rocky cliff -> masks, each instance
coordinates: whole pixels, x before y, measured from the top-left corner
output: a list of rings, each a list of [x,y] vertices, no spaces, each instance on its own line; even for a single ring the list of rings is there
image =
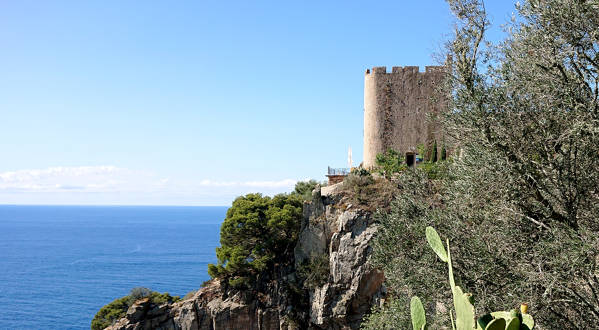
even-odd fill
[[[262,284],[260,290],[239,291],[228,289],[215,279],[195,294],[192,298],[172,304],[155,305],[147,299],[138,301],[128,309],[127,315],[108,329],[304,329],[358,329],[363,315],[384,296],[383,274],[367,265],[372,248],[368,245],[376,232],[371,213],[347,203],[341,183],[313,191],[312,201],[304,205],[301,232],[294,253],[296,266],[278,269],[276,279]],[[326,260],[318,267],[313,266],[316,260]]]

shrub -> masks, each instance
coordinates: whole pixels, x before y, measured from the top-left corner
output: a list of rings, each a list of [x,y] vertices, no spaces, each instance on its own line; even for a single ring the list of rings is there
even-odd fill
[[[151,302],[156,304],[171,303],[181,300],[179,296],[171,296],[167,293],[159,293],[143,287],[136,287],[131,290],[129,295],[119,298],[104,306],[97,312],[91,322],[91,330],[101,330],[111,325],[118,320],[125,316],[128,309],[132,305],[138,300],[144,298],[149,297]]]
[[[140,299],[151,295],[152,293],[153,292],[149,289],[144,287],[136,287],[132,289],[131,290],[129,296],[130,297],[135,301]]]
[[[227,279],[230,285],[237,288],[247,287],[253,283],[257,276],[268,273],[276,263],[287,263],[297,239],[301,222],[303,201],[300,194],[282,194],[270,197],[259,194],[250,194],[237,198],[229,209],[222,225],[220,238],[221,246],[216,249],[218,263],[209,265],[208,271],[212,278],[220,278]]]
[[[529,330],[534,328],[534,318],[528,312],[528,304],[522,304],[520,310],[489,312],[477,318],[475,313],[474,300],[471,293],[464,293],[461,287],[455,284],[455,279],[453,273],[453,259],[450,253],[449,239],[445,243],[433,227],[427,227],[425,235],[429,245],[442,262],[448,263],[449,284],[452,294],[454,306],[454,312],[450,311],[450,315],[455,314],[455,323],[453,317],[451,319],[452,328],[465,329],[484,329],[488,330],[495,329],[525,330]],[[410,307],[410,311],[412,323],[414,329],[427,329],[426,313],[420,299],[416,296],[411,298]],[[447,244],[447,250],[444,248]]]
[[[353,171],[344,179],[343,183],[343,187],[357,192],[361,189],[374,183],[375,181],[373,177],[370,172],[362,168]]]
[[[403,156],[397,151],[392,149],[389,149],[384,153],[377,154],[375,161],[377,166],[377,172],[385,177],[390,178],[394,173],[398,173],[403,170],[407,168],[407,166],[404,162]]]
[[[418,170],[422,171],[426,176],[428,178],[432,180],[441,179],[448,175],[447,170],[448,172],[448,164],[445,162],[425,162],[418,165]]]
[[[303,281],[303,286],[306,288],[314,288],[323,285],[327,280],[329,276],[330,271],[329,260],[329,255],[326,253],[318,255],[313,255],[301,265],[298,270],[298,274]]]
[[[370,173],[362,169],[351,173],[343,180],[342,186],[346,192],[348,192],[350,197],[354,203],[364,205],[368,203],[370,195],[372,194],[373,187],[371,186],[376,182]]]
[[[400,300],[391,298],[386,301],[384,306],[382,307],[375,306],[370,314],[365,316],[361,325],[361,329],[384,330],[410,329],[406,322],[406,304],[404,300]]]
[[[375,211],[378,209],[386,209],[392,200],[394,195],[397,191],[397,187],[391,180],[384,178],[374,178],[371,173],[364,169],[360,168],[351,172],[344,180],[342,186],[345,193],[344,202],[358,205],[362,208],[369,211]]]
[[[296,194],[302,197],[303,200],[311,200],[312,196],[312,192],[316,187],[318,185],[324,186],[326,184],[322,183],[317,182],[319,181],[314,180],[310,180],[308,181],[301,181],[296,183],[294,190],[291,194]]]
[[[192,299],[190,298],[194,297],[197,292],[197,290],[193,290],[189,292],[181,299],[183,300]]]
[[[178,301],[182,299],[178,296],[171,296],[168,292],[162,293],[156,292],[152,292],[150,295],[150,300],[154,303],[160,305],[160,304],[177,302]]]
[[[445,144],[443,144],[441,150],[441,154],[440,159],[441,161],[445,161],[447,158],[447,152]]]
[[[98,311],[94,317],[91,322],[91,330],[101,330],[113,324],[117,320],[125,316],[127,311],[130,306],[131,300],[129,296],[124,296],[126,297],[119,298],[104,306]]]

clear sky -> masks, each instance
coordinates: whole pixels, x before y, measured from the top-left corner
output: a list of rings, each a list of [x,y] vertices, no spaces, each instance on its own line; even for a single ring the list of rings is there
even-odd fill
[[[121,1],[0,1],[0,204],[85,204],[228,205],[235,196],[249,192],[277,193],[291,190],[295,181],[310,178],[324,181],[327,167],[347,167],[347,147],[352,146],[355,166],[362,161],[363,117],[363,77],[365,69],[374,66],[435,65],[432,54],[441,50],[442,43],[451,35],[452,20],[445,1]],[[486,1],[496,29],[511,16],[513,1]]]

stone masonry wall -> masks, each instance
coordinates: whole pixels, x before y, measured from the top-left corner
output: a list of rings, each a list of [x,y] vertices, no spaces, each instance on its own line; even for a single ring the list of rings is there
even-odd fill
[[[445,109],[445,102],[437,89],[444,79],[444,66],[427,66],[424,72],[419,72],[419,66],[407,66],[405,67],[393,67],[391,73],[386,73],[386,67],[375,67],[371,70],[367,70],[365,75],[364,98],[364,166],[369,169],[375,165],[375,157],[389,148],[397,150],[402,153],[415,152],[419,144],[427,145],[434,140],[441,144],[443,137],[438,123],[434,120],[429,120],[426,114],[436,115]]]

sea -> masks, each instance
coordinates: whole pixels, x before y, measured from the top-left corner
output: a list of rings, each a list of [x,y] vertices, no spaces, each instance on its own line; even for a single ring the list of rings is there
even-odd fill
[[[204,281],[208,280],[207,265],[216,262],[215,249],[219,244],[219,232],[227,207],[113,206],[30,206],[0,205],[0,329],[89,329],[92,318],[101,307],[115,299],[127,295],[132,288],[141,286],[156,291],[182,296],[199,288]]]

